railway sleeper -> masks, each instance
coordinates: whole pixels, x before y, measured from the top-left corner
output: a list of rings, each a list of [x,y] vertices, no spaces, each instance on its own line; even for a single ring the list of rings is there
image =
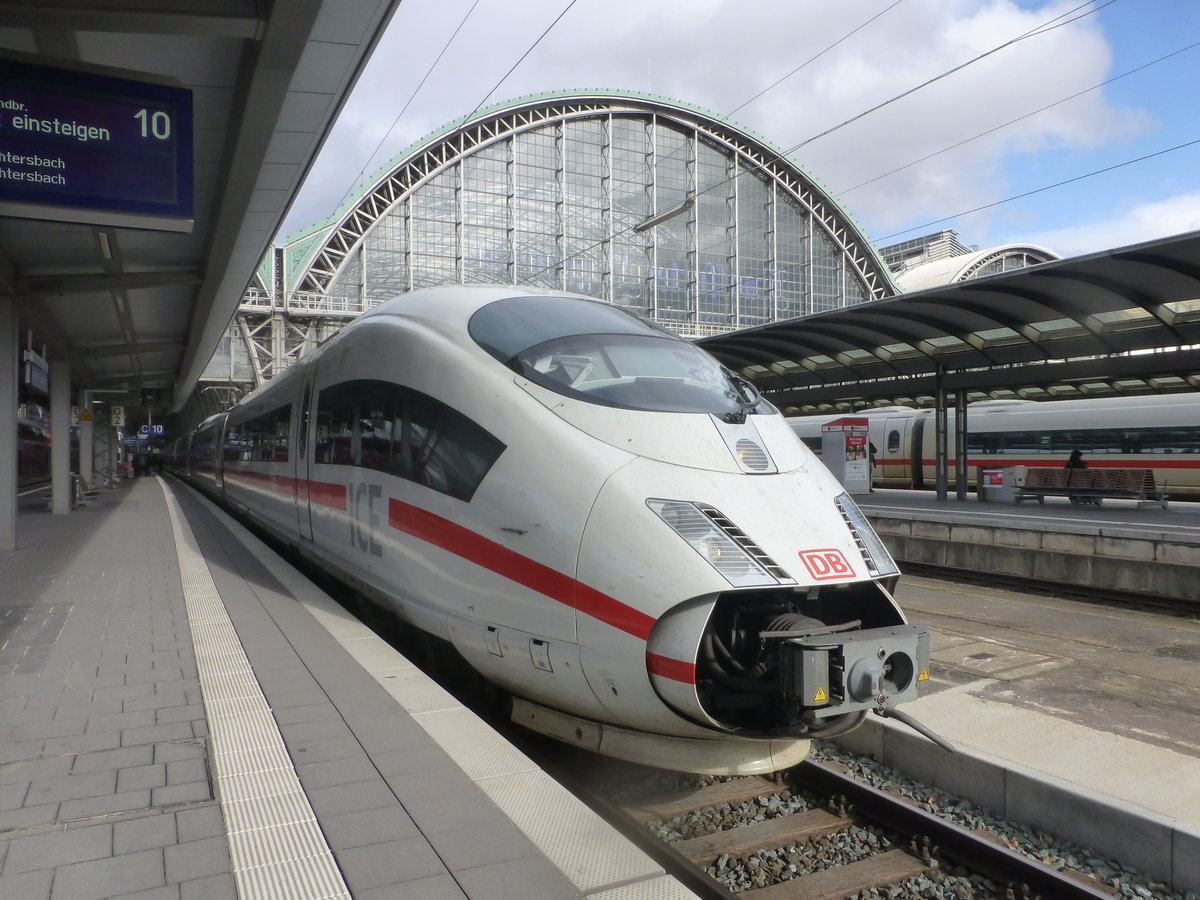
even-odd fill
[[[744,802],[768,794],[788,789],[786,785],[758,776],[754,776],[715,783],[682,796],[673,796],[666,799],[628,806],[627,813],[644,824],[656,821],[667,821],[678,816],[727,803],[732,804]]]
[[[841,866],[824,870],[758,889],[743,892],[738,895],[759,900],[840,900],[864,891],[896,885],[917,877],[933,873],[936,867],[925,863],[903,850],[896,849]]]
[[[763,848],[799,844],[843,830],[853,824],[851,819],[818,809],[814,809],[777,817],[698,837],[675,842],[671,847],[695,864],[705,864],[724,854],[734,857],[742,857]]]

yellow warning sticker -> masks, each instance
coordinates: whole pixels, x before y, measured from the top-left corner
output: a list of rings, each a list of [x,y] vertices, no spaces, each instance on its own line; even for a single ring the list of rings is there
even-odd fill
[[[828,702],[828,695],[823,685],[819,685],[813,697],[811,702],[815,704]]]
[[[917,681],[926,681],[930,678],[927,666],[922,666],[922,667],[918,676]]]
[[[91,413],[87,410],[83,410],[79,416],[79,421],[93,421],[93,417]]]

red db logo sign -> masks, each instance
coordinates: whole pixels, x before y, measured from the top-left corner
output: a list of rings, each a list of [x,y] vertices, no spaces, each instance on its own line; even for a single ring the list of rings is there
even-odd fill
[[[855,572],[839,549],[820,549],[799,551],[799,556],[811,576],[816,580],[827,580],[853,577]]]

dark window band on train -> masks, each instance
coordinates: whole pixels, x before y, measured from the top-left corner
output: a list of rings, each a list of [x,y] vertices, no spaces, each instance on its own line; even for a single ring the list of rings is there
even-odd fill
[[[1183,453],[1194,454],[1200,451],[1200,426],[1194,427],[1152,427],[1133,429],[1073,429],[1069,431],[1017,431],[968,433],[968,451],[974,453],[998,454],[1011,453],[1034,454],[1064,454],[1076,449],[1095,454],[1162,454]]]
[[[370,380],[352,380],[320,390],[317,412],[317,435],[315,459],[317,463],[352,465],[388,472],[468,502],[487,473],[507,446],[458,412],[424,394],[386,382]]]
[[[224,461],[264,461],[285,462],[289,461],[288,437],[293,406],[289,403],[249,418],[235,418],[231,415],[227,424],[224,446]],[[245,416],[247,412],[241,411],[239,416]]]

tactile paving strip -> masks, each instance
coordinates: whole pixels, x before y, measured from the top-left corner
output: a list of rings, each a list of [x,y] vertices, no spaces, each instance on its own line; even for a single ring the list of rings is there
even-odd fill
[[[208,727],[217,792],[226,825],[232,869],[239,897],[245,900],[313,900],[351,897],[298,779],[277,726],[218,593],[203,556],[170,488],[162,484],[171,518]]]

